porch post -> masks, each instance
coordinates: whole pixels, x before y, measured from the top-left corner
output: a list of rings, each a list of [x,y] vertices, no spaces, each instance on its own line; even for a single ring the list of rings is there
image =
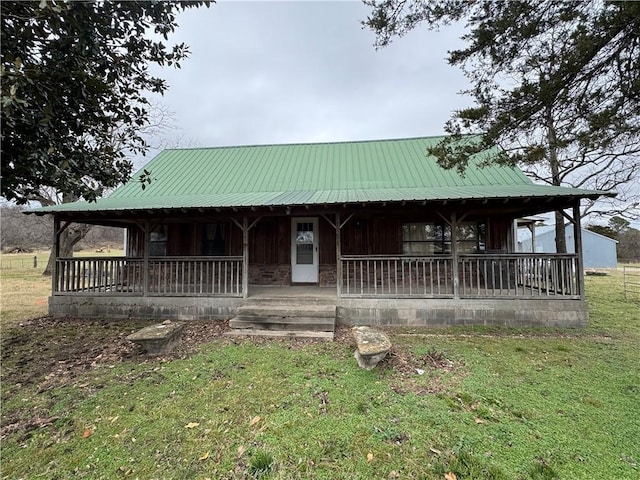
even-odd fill
[[[451,215],[451,247],[452,263],[453,289],[454,299],[459,299],[459,268],[458,264],[457,243],[457,217],[455,211]]]
[[[342,284],[343,274],[343,268],[341,258],[341,224],[340,213],[336,211],[336,222],[335,226],[336,234],[336,258],[337,262],[336,269],[337,298],[340,299],[341,297]]]
[[[532,242],[531,243],[532,253],[534,253],[536,252],[536,248],[535,239],[536,238],[535,231],[535,223],[531,223],[528,227],[531,233]]]
[[[150,275],[149,268],[150,264],[149,260],[150,246],[150,220],[145,220],[143,228],[144,239],[144,243],[143,268],[143,296],[147,296],[149,291],[150,283]]]
[[[578,199],[573,208],[573,213],[574,243],[575,251],[577,255],[577,280],[580,298],[584,300],[584,279],[583,256],[582,242],[581,225],[580,202]]]
[[[248,221],[247,217],[243,217],[242,225],[243,241],[243,265],[242,278],[243,298],[248,298],[248,274],[249,252],[249,230]]]
[[[54,216],[53,235],[53,242],[52,249],[53,261],[51,266],[52,284],[52,291],[51,296],[55,295],[57,285],[58,277],[57,260],[59,256],[59,242],[60,220]]]

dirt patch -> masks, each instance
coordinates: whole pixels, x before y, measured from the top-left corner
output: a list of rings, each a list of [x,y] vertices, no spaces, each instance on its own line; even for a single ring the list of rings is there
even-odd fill
[[[195,352],[200,345],[220,338],[228,328],[228,321],[186,322],[181,343],[169,353],[163,356],[149,357],[138,345],[126,340],[126,336],[145,326],[158,322],[130,320],[124,321],[42,317],[25,321],[14,327],[2,329],[1,354],[2,368],[0,378],[2,385],[2,403],[7,402],[18,392],[34,388],[37,395],[44,394],[44,399],[55,388],[76,384],[81,375],[100,366],[117,364],[124,361],[137,362],[155,362],[187,357]],[[49,425],[58,419],[47,416],[47,407],[36,411],[13,410],[9,416],[4,412],[0,426],[1,439],[14,432],[27,434],[31,431]]]
[[[15,385],[21,386],[38,385],[40,392],[70,383],[81,374],[99,365],[114,364],[124,361],[145,361],[149,358],[140,347],[127,340],[126,336],[145,326],[157,323],[152,321],[134,321],[92,320],[72,318],[55,319],[50,317],[44,317],[24,321],[14,328],[5,329],[2,333],[2,383],[6,380]],[[187,357],[199,345],[220,337],[228,327],[227,322],[193,322],[186,322],[182,342],[171,353],[160,357],[166,359]]]
[[[392,372],[393,378],[391,382],[391,388],[397,393],[402,395],[412,393],[419,395],[436,394],[450,389],[459,382],[464,375],[463,363],[450,360],[444,352],[433,350],[421,355],[417,355],[410,351],[393,347],[387,357],[381,362],[380,366]]]
[[[422,355],[416,355],[408,349],[393,345],[387,356],[375,367],[381,375],[391,375],[391,387],[396,393],[401,394],[413,393],[419,395],[440,393],[451,388],[457,384],[464,375],[464,364],[460,361],[450,359],[446,353],[438,350],[432,350]],[[355,351],[356,345],[350,327],[336,327],[335,336],[335,342],[352,347]],[[380,329],[391,335],[393,343],[393,337],[397,333],[392,329]]]

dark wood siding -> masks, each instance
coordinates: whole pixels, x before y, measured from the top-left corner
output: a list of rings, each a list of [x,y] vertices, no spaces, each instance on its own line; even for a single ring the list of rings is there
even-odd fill
[[[397,255],[402,253],[402,248],[401,227],[402,223],[398,218],[380,218],[352,219],[343,227],[342,234],[342,253],[346,255],[363,255],[382,254]]]
[[[493,217],[488,220],[487,231],[487,250],[490,252],[496,252],[507,253],[509,250],[509,245],[513,242],[509,242],[509,236],[511,235],[513,222],[510,218],[498,217]]]
[[[379,216],[372,214],[351,217],[344,225],[341,232],[342,243],[341,250],[344,255],[401,255],[403,251],[402,236],[402,227],[403,223],[432,222],[442,223],[442,219],[427,212],[414,210],[408,212],[400,211],[396,214],[387,212]],[[291,216],[266,217],[259,220],[249,232],[249,263],[255,265],[289,265],[291,261]],[[207,223],[220,223],[224,224],[225,255],[238,256],[242,255],[242,230],[233,222],[227,219],[207,219],[192,223],[168,223],[167,254],[181,256],[202,255],[204,228]],[[512,218],[505,216],[484,217],[480,215],[466,216],[464,221],[485,222],[487,227],[486,247],[488,251],[508,252],[511,248]],[[318,215],[319,237],[319,263],[323,265],[336,265],[335,235],[335,228],[324,218]],[[128,255],[143,256],[144,248],[144,237],[142,227],[131,226],[128,235]],[[349,216],[342,214],[342,222]],[[333,215],[328,215],[329,220],[333,221]]]
[[[272,218],[262,219],[251,229],[249,237],[249,261],[253,264],[288,264],[290,260],[290,220],[288,217],[274,217]]]

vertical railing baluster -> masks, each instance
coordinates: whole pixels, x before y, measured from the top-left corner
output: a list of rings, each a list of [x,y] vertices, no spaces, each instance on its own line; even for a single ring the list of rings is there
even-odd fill
[[[393,267],[394,275],[394,281],[395,295],[398,295],[398,260],[396,259],[395,258],[393,262],[394,268]]]
[[[466,259],[462,258],[460,258],[460,265],[462,268],[462,286],[461,291],[464,296],[467,292],[467,274],[466,263]]]
[[[430,294],[433,295],[434,295],[433,281],[433,259],[430,259],[429,262],[429,271],[430,275],[429,276]]]
[[[225,295],[228,294],[229,290],[228,285],[228,267],[227,262],[224,262],[224,292],[223,292]]]
[[[391,261],[387,259],[387,294],[391,294]]]
[[[374,277],[374,295],[377,295],[377,261],[375,260],[373,261]]]
[[[427,296],[427,289],[426,270],[426,263],[424,259],[422,261],[422,270],[423,290],[423,295]]]

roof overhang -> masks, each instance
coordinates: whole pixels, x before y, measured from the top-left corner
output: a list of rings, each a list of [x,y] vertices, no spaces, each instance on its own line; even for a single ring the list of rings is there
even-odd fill
[[[485,212],[494,212],[515,217],[529,216],[572,207],[583,198],[594,199],[604,195],[611,197],[614,193],[535,185],[508,187],[500,186],[498,192],[482,187],[459,189],[431,189],[427,192],[423,189],[366,190],[358,191],[270,192],[249,195],[253,201],[246,201],[240,194],[234,198],[223,195],[218,197],[209,195],[205,198],[184,198],[177,206],[174,197],[172,202],[163,202],[161,198],[155,197],[153,202],[136,202],[134,206],[126,206],[118,199],[105,198],[92,203],[78,202],[35,209],[28,212],[38,215],[51,214],[62,220],[116,226],[136,223],[145,218],[169,218],[187,221],[203,216],[225,216],[304,215],[335,212],[342,210],[383,210],[399,212],[414,208],[436,208],[442,210],[463,210],[469,214],[481,214]],[[257,197],[263,201],[256,201]]]

